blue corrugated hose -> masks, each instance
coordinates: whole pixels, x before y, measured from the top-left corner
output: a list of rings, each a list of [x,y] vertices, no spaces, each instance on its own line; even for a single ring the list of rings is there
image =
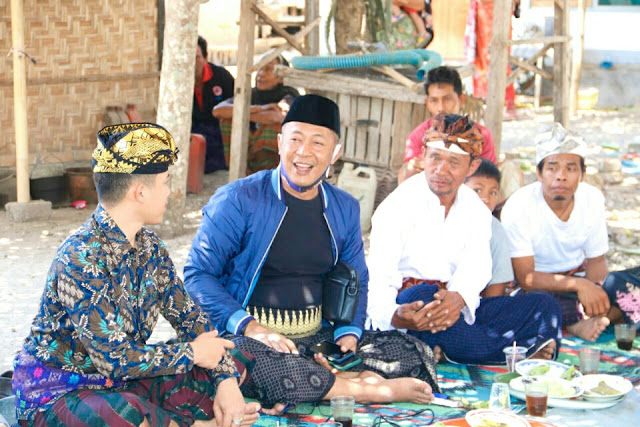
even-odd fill
[[[407,64],[419,67],[418,73],[418,77],[421,81],[427,71],[438,66],[442,63],[442,58],[438,53],[430,51],[417,49],[415,50],[385,52],[330,56],[304,56],[294,57],[291,62],[293,67],[299,69],[313,70],[322,69],[335,69],[367,67],[382,65],[403,64]]]

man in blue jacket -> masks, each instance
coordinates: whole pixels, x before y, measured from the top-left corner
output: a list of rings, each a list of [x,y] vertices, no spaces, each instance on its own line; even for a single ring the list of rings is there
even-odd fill
[[[333,101],[317,95],[306,95],[296,98],[284,120],[278,144],[281,161],[277,169],[260,172],[220,188],[204,208],[202,223],[195,237],[185,269],[185,282],[189,293],[211,317],[218,330],[231,334],[236,346],[256,356],[256,365],[243,390],[246,396],[259,398],[265,405],[317,401],[339,395],[350,395],[362,402],[412,401],[427,404],[438,389],[431,350],[421,342],[400,332],[363,332],[366,314],[368,276],[359,221],[359,204],[347,193],[322,181],[331,164],[335,163],[341,154],[339,109]],[[346,324],[332,324],[322,319],[322,305],[332,301],[322,301],[322,277],[339,262],[345,261],[359,272],[361,292],[353,322]],[[360,355],[364,362],[344,372],[332,371],[323,357],[312,358],[307,351],[322,340],[333,340],[345,351],[353,351]]]

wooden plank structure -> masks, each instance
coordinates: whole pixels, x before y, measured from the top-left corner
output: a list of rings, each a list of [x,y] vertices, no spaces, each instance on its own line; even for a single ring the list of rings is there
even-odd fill
[[[412,130],[430,116],[425,106],[425,95],[418,94],[403,85],[389,82],[367,79],[335,73],[328,78],[327,74],[278,66],[275,72],[284,78],[286,85],[306,88],[307,92],[320,94],[334,100],[340,108],[341,122],[341,140],[344,148],[342,160],[397,170],[402,163],[406,139]]]
[[[570,75],[571,61],[569,43],[571,39],[569,35],[569,0],[553,0],[554,14],[554,35],[550,36],[524,40],[509,40],[509,32],[511,9],[511,0],[494,0],[493,17],[493,29],[490,47],[490,63],[486,118],[487,127],[493,132],[496,149],[496,154],[500,152],[505,90],[507,85],[512,83],[519,74],[527,70],[536,73],[536,75],[553,81],[554,120],[566,127],[569,119]],[[517,44],[543,44],[538,52],[524,61],[509,55],[509,47]],[[554,48],[554,63],[553,74],[542,69],[542,58],[550,48]],[[504,71],[507,67],[507,61],[519,67],[508,76]]]
[[[398,168],[402,162],[406,138],[412,130],[429,116],[424,104],[425,96],[415,92],[416,85],[392,75],[399,84],[363,79],[332,73],[330,79],[323,73],[277,67],[277,73],[283,77],[287,85],[302,87],[311,92],[322,94],[336,101],[341,111],[342,140],[344,145],[344,160],[393,169]],[[495,138],[496,152],[500,151],[505,89],[523,71],[528,70],[554,81],[554,120],[567,126],[569,110],[569,0],[554,0],[554,35],[528,40],[509,40],[509,30],[511,10],[510,0],[494,0],[493,29],[490,51],[491,61],[489,73],[488,97],[484,114],[473,111],[473,120],[479,120],[483,115]],[[278,23],[264,17],[254,0],[241,0],[241,27],[239,44],[244,60],[238,63],[231,145],[230,180],[235,180],[244,176],[247,148],[247,130],[250,90],[250,74],[291,46],[306,54],[317,55],[317,45],[309,49],[309,43],[317,35],[310,35],[303,47],[302,40],[317,21],[318,0],[306,0],[305,22],[309,23],[299,34],[285,38],[289,43],[278,48],[257,64],[251,66],[248,61],[253,52],[252,39],[256,15],[263,18],[263,23],[273,26],[276,32],[282,34],[282,29],[276,29]],[[540,50],[530,58],[522,60],[508,55],[509,46],[518,44],[542,44]],[[550,48],[554,48],[554,72],[550,73],[542,69],[539,61]],[[519,66],[509,77],[505,72],[508,60]],[[388,74],[388,70],[378,69]]]
[[[319,45],[319,38],[318,27],[320,20],[319,13],[319,0],[306,0],[305,7],[305,28],[293,36],[288,35],[281,25],[268,17],[257,5],[255,0],[241,0],[240,27],[238,46],[237,76],[235,84],[232,129],[231,138],[229,174],[229,180],[234,181],[245,176],[248,144],[250,98],[251,90],[251,73],[268,63],[291,46],[303,53],[314,55],[318,53]],[[275,32],[283,36],[287,43],[275,49],[264,57],[258,63],[253,64],[254,47],[253,40],[257,16],[263,23],[272,26]]]

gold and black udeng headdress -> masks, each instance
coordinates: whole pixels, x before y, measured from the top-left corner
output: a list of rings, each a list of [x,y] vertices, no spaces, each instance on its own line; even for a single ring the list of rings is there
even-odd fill
[[[470,120],[468,116],[462,116],[454,114],[438,114],[433,119],[430,128],[426,130],[422,140],[423,144],[430,147],[443,149],[461,154],[467,154],[474,158],[481,155],[484,141],[481,130]]]
[[[92,155],[92,168],[94,173],[158,174],[167,171],[169,166],[176,162],[178,150],[170,133],[161,126],[151,123],[129,123],[106,126],[97,133],[97,146]]]

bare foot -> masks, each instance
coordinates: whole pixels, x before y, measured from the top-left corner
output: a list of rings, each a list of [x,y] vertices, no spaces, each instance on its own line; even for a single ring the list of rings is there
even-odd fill
[[[583,319],[576,323],[567,327],[567,331],[586,341],[596,341],[597,339],[610,323],[609,319],[605,317],[593,317],[588,319]]]
[[[440,346],[436,345],[432,350],[433,351],[434,361],[436,364],[440,362],[442,360],[443,356],[443,352]]]
[[[431,387],[426,382],[413,378],[397,378],[395,379],[386,379],[380,384],[380,388],[383,390],[387,387],[390,393],[389,396],[391,402],[409,402],[421,404],[426,404],[431,402],[434,398]]]
[[[548,344],[541,348],[535,353],[533,354],[532,358],[542,359],[547,360],[551,360],[555,354],[556,344],[555,340],[551,340]]]
[[[267,409],[263,408],[261,412],[267,415],[274,415],[276,416],[282,414],[287,405],[280,403],[276,403],[271,409]]]

